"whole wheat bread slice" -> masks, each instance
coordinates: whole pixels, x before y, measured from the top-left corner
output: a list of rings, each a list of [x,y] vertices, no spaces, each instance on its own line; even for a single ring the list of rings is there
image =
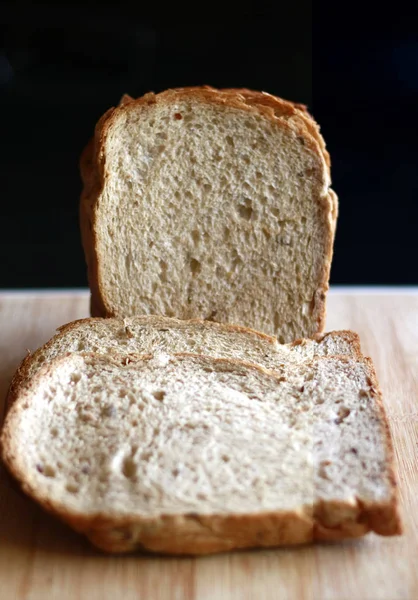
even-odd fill
[[[269,369],[280,371],[284,363],[290,361],[310,360],[317,355],[347,355],[356,356],[361,354],[359,337],[351,331],[337,331],[317,336],[313,339],[302,339],[287,345],[280,345],[276,338],[246,328],[198,320],[185,320],[156,316],[143,316],[123,319],[112,319],[94,318],[79,320],[62,326],[57,334],[46,344],[25,358],[17,370],[10,387],[6,406],[10,406],[22,385],[27,385],[43,364],[61,355],[71,352],[94,352],[105,354],[114,352],[132,354],[151,354],[158,350],[169,353],[189,352],[222,358],[230,358],[239,359],[255,363]]]
[[[140,549],[166,553],[200,554],[248,547],[293,544],[360,536],[371,531],[387,536],[400,533],[390,437],[372,364],[368,359],[321,358],[291,366],[279,377],[257,366],[238,361],[183,354],[120,359],[94,354],[74,354],[56,359],[42,368],[32,381],[30,387],[22,390],[9,412],[1,438],[3,459],[10,472],[17,478],[25,492],[107,552],[124,552]]]
[[[140,314],[159,314],[187,319],[200,318],[248,326],[278,337],[282,343],[301,337],[309,337],[323,330],[325,319],[325,305],[337,213],[337,197],[330,188],[329,157],[317,125],[302,105],[290,103],[268,94],[243,90],[219,90],[203,87],[171,90],[157,95],[151,93],[135,101],[125,96],[120,106],[109,110],[98,123],[94,138],[83,154],[81,167],[84,186],[81,202],[81,228],[91,291],[92,316],[134,316]]]

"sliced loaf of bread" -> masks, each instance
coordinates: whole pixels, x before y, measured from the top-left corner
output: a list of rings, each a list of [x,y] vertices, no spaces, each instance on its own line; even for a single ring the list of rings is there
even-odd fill
[[[309,337],[324,330],[325,305],[337,213],[337,198],[330,188],[329,157],[317,125],[302,105],[290,103],[268,94],[241,89],[225,90],[203,87],[170,90],[156,95],[150,93],[135,101],[125,96],[120,106],[109,110],[98,123],[94,139],[83,154],[81,167],[84,186],[81,202],[81,227],[92,297],[92,315],[123,317],[148,314],[205,319],[248,326],[278,337],[280,342],[289,342],[301,337]]]
[[[39,371],[28,388],[22,389],[8,414],[1,439],[3,460],[11,473],[18,479],[24,491],[46,508],[84,534],[98,547],[109,552],[125,552],[137,549],[179,554],[201,554],[257,546],[272,546],[360,536],[370,531],[389,536],[400,533],[391,443],[373,367],[368,359],[320,358],[292,365],[279,376],[253,365],[239,361],[186,354],[112,358],[95,354],[73,354],[53,360]]]
[[[272,370],[280,371],[285,362],[294,361],[309,360],[318,355],[348,355],[355,356],[360,354],[360,345],[358,335],[350,331],[337,331],[318,336],[314,339],[303,339],[287,345],[278,344],[277,339],[246,328],[197,320],[185,320],[156,316],[143,316],[123,319],[113,319],[93,318],[76,321],[61,327],[58,333],[46,344],[25,358],[14,376],[9,392],[7,406],[12,403],[20,386],[27,385],[43,364],[63,354],[71,352],[94,352],[105,354],[114,352],[132,354],[151,354],[158,350],[169,353],[191,352],[215,357],[239,359],[255,363]]]

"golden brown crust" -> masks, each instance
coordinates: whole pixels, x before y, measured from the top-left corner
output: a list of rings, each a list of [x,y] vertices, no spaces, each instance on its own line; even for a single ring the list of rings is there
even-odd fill
[[[81,158],[81,171],[84,186],[80,204],[80,222],[82,239],[88,270],[88,277],[91,293],[91,316],[113,317],[117,315],[113,306],[108,305],[100,280],[97,232],[95,221],[96,206],[105,184],[105,147],[108,134],[118,117],[125,111],[136,110],[138,106],[144,106],[159,103],[169,103],[183,97],[191,98],[199,101],[219,104],[232,108],[260,114],[284,128],[292,131],[318,158],[325,178],[325,188],[329,188],[330,182],[329,157],[318,126],[303,105],[292,103],[263,92],[257,92],[245,89],[228,89],[220,90],[207,86],[168,90],[157,95],[149,93],[135,100],[125,94],[118,107],[110,109],[100,120],[96,127],[94,141],[90,143]],[[328,190],[320,200],[325,219],[329,221],[329,238],[323,261],[323,272],[314,299],[314,310],[316,317],[316,332],[322,332],[325,326],[326,312],[326,298],[333,248],[337,211],[337,198],[334,192]]]
[[[386,445],[389,455],[388,465],[390,481],[392,490],[392,496],[390,504],[382,507],[377,505],[367,506],[363,506],[363,510],[369,511],[368,518],[373,525],[374,530],[381,535],[391,535],[391,531],[396,530],[397,534],[403,533],[399,511],[399,502],[397,488],[397,483],[395,473],[395,458],[392,439],[389,424],[384,406],[382,392],[373,362],[370,357],[364,357],[364,363],[368,372],[370,382],[370,386],[379,412],[380,417],[379,421],[382,428],[382,432],[386,441]]]
[[[377,406],[389,456],[389,475],[392,492],[389,501],[378,503],[366,503],[359,500],[354,504],[340,501],[317,501],[314,506],[305,506],[296,511],[261,512],[257,514],[199,515],[195,513],[172,515],[161,514],[151,518],[147,517],[100,513],[91,515],[70,511],[67,507],[54,503],[31,482],[30,475],[22,471],[17,455],[19,451],[13,438],[14,420],[19,418],[19,413],[30,400],[32,391],[61,362],[71,355],[55,359],[43,367],[26,388],[22,388],[7,417],[0,440],[0,448],[3,460],[8,470],[19,483],[23,491],[40,503],[42,507],[88,537],[92,543],[104,551],[118,553],[139,550],[175,554],[205,554],[245,548],[300,544],[323,540],[334,541],[362,536],[371,531],[387,536],[402,534],[393,464],[393,451],[391,438],[373,365],[369,358],[364,360]],[[198,360],[208,360],[227,365],[232,365],[274,375],[259,366],[231,359],[214,359],[183,353],[176,357],[193,356]],[[109,362],[126,364],[126,357],[114,355]],[[148,360],[150,356],[131,356],[131,362]],[[351,360],[346,357],[339,360]]]

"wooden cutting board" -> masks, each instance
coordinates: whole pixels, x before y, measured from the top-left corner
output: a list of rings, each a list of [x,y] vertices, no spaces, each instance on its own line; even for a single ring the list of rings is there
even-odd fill
[[[111,557],[97,552],[82,538],[44,513],[15,489],[1,466],[0,471],[0,600],[12,599],[165,600],[215,599],[220,600],[332,600],[336,599],[375,600],[418,599],[418,290],[357,290],[336,290],[329,296],[327,329],[350,328],[360,333],[364,352],[374,359],[384,394],[384,400],[394,440],[405,534],[399,538],[386,538],[370,535],[363,540],[334,545],[319,545],[312,547],[239,552],[200,558],[165,558],[137,555]],[[88,315],[88,297],[86,292],[0,294],[0,397],[2,403],[12,374],[27,349],[33,349],[48,339],[58,325]]]

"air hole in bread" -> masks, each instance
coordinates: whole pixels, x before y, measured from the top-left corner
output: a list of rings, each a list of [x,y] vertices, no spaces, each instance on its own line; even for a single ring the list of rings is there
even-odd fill
[[[78,493],[79,489],[79,486],[75,484],[71,483],[69,484],[67,484],[65,488],[67,492],[74,494]]]
[[[115,406],[111,404],[110,404],[102,408],[102,413],[101,413],[103,417],[108,417],[112,418],[116,416],[117,414],[117,410]]]
[[[152,455],[152,452],[148,450],[144,450],[141,454],[140,456],[140,460],[143,462],[148,462]]]
[[[195,246],[198,245],[198,244],[200,240],[200,236],[199,231],[195,229],[191,232],[191,236],[193,243]]]
[[[250,199],[249,198],[245,198],[238,208],[239,215],[244,219],[246,220],[250,220],[253,214],[252,204]]]
[[[182,120],[183,118],[182,114],[180,113],[175,113],[174,115],[174,119],[177,120]]]
[[[234,248],[232,254],[231,266],[232,270],[236,270],[238,266],[239,266],[242,264],[242,260],[240,256],[236,250]]]
[[[155,390],[154,392],[153,390],[153,395],[156,400],[161,401],[163,400],[166,394],[165,391],[161,390]]]
[[[54,478],[56,474],[55,470],[52,466],[48,465],[46,465],[43,470],[43,474],[47,477],[52,478]]]
[[[257,127],[256,123],[252,120],[246,120],[245,123],[246,127],[248,127],[250,129],[255,130]]]
[[[336,424],[341,424],[350,414],[351,413],[350,409],[344,406],[341,406],[339,409],[338,414],[338,418],[334,420]]]
[[[123,460],[122,467],[122,472],[125,477],[131,479],[135,477],[137,470],[136,464],[135,463],[131,457],[127,457]]]
[[[327,472],[327,467],[332,464],[331,461],[327,460],[324,460],[323,462],[322,460],[319,466],[318,473],[319,477],[323,478],[324,479],[330,479],[330,478]]]
[[[232,147],[236,146],[235,145],[234,141],[232,137],[233,136],[226,136],[226,138],[225,138],[228,145],[230,145]]]
[[[201,269],[201,263],[196,259],[195,258],[191,258],[190,262],[190,266],[191,272],[195,275],[199,273]]]
[[[71,384],[77,384],[80,380],[81,379],[81,375],[77,373],[73,373],[70,380],[71,382]]]

